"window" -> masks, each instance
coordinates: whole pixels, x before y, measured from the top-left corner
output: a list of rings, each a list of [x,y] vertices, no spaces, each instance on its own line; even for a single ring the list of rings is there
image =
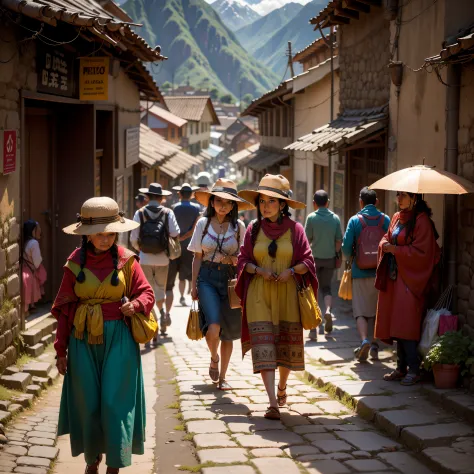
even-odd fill
[[[205,131],[205,123],[202,123],[201,126],[201,133],[204,133]]]
[[[182,138],[183,134],[184,126],[183,128],[179,128],[178,131],[178,137],[181,138]]]
[[[195,127],[195,133],[198,134],[199,134],[199,124],[200,123],[196,122]]]
[[[175,137],[175,127],[172,127],[171,130],[171,138],[174,139]]]

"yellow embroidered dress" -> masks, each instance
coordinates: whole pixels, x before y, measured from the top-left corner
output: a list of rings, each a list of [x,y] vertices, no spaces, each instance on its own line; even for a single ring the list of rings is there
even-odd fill
[[[300,319],[298,299],[295,281],[292,277],[285,283],[264,280],[262,276],[253,276],[248,289],[246,304],[246,313],[250,336],[254,373],[263,370],[275,370],[279,365],[293,370],[304,370],[303,330]],[[253,255],[257,265],[262,268],[269,269],[278,274],[290,267],[293,257],[293,247],[290,229],[276,240],[277,250],[275,259],[269,256],[268,249],[271,241],[261,229],[254,246]]]

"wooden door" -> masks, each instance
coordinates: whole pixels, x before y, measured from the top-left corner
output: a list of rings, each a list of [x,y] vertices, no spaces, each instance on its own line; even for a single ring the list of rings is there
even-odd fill
[[[29,219],[34,219],[40,224],[42,231],[42,237],[40,244],[44,265],[48,274],[48,278],[45,285],[45,301],[51,301],[54,293],[53,284],[56,268],[53,250],[55,243],[54,198],[54,185],[53,178],[54,172],[53,147],[54,137],[54,116],[50,110],[37,108],[25,108],[25,152],[24,163],[25,169],[23,186],[25,199],[23,204],[23,222]]]

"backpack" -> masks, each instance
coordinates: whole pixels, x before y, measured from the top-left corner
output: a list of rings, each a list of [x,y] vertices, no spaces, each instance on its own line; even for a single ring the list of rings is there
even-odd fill
[[[144,253],[154,254],[158,254],[168,250],[168,233],[167,224],[168,214],[167,209],[163,207],[159,211],[158,216],[154,219],[152,219],[145,207],[143,211],[139,212],[140,222],[139,246],[141,251]]]
[[[356,253],[356,264],[360,270],[373,269],[377,268],[378,256],[378,250],[379,244],[386,232],[383,228],[385,217],[383,213],[379,216],[364,216],[361,214],[356,214],[362,226],[362,231],[357,240]],[[368,225],[365,219],[372,221],[379,219],[378,225]]]

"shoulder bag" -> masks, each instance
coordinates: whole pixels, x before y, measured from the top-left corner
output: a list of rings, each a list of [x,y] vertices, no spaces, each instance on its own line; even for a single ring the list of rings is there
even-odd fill
[[[297,279],[296,275],[292,275],[295,279],[298,296],[299,307],[301,323],[305,330],[315,329],[321,324],[322,320],[321,311],[315,296],[311,285],[306,285],[305,276],[301,274],[301,284]]]
[[[167,232],[168,238],[168,251],[167,253],[170,260],[174,260],[180,257],[182,252],[181,243],[179,239],[179,235],[175,237],[171,237],[169,231],[169,210],[167,210],[166,213],[165,227]]]

